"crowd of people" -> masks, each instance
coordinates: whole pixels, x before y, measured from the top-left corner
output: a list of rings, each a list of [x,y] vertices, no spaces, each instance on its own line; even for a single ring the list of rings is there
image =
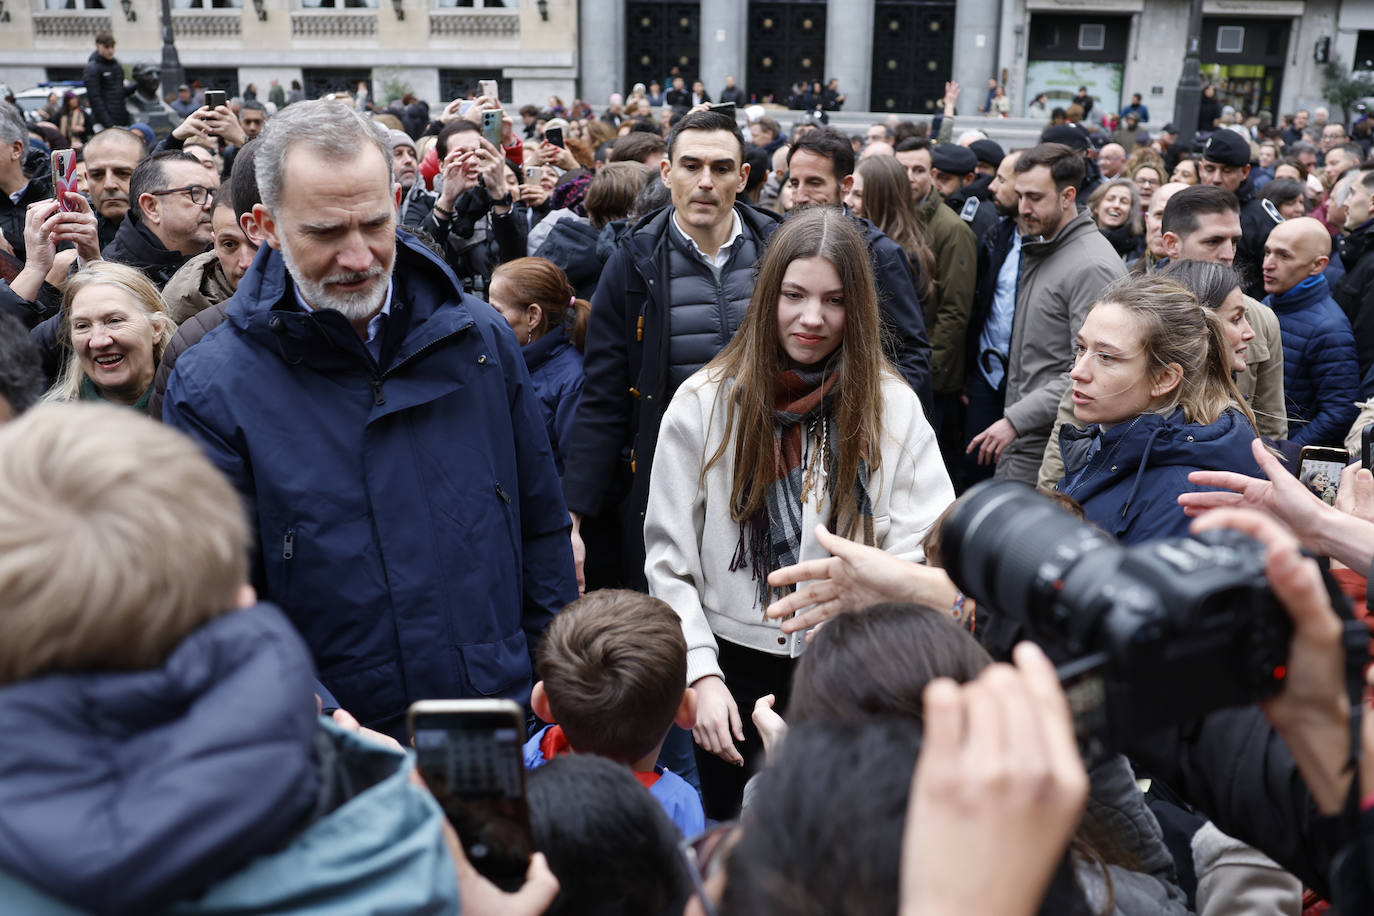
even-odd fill
[[[1374,731],[1346,677],[1369,653],[1364,575],[1374,561],[1374,475],[1353,463],[1325,500],[1296,477],[1303,446],[1357,450],[1374,407],[1374,161],[1339,125],[1218,126],[1182,150],[1170,125],[1155,137],[1089,128],[1086,109],[1055,115],[1034,145],[1012,150],[958,124],[956,83],[930,124],[892,118],[851,137],[807,113],[784,128],[775,109],[716,102],[680,77],[611,96],[599,117],[581,102],[506,109],[496,96],[381,105],[362,87],[345,98],[177,98],[179,121],[158,139],[97,112],[79,147],[78,190],[54,190],[48,155],[61,141],[0,101],[0,722],[13,737],[0,758],[0,890],[17,912],[992,913],[1365,912],[1374,900]],[[1272,698],[1124,739],[1105,759],[1081,758],[1069,703],[1044,650],[989,637],[1009,617],[946,567],[962,496],[987,478],[1024,483],[1124,546],[1228,528],[1260,542],[1267,586],[1292,626],[1282,685]],[[523,888],[494,884],[416,771],[406,713],[418,700],[504,698],[522,707],[532,856]]]

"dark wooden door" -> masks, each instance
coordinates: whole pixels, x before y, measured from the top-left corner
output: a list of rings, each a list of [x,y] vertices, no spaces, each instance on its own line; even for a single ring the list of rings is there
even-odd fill
[[[671,87],[671,76],[682,75],[687,90],[698,76],[701,35],[699,2],[648,2],[641,1],[626,4],[626,43],[625,90],[639,81],[647,85],[657,80],[665,93]]]
[[[885,111],[932,113],[940,109],[946,81],[951,78],[955,21],[955,3],[948,0],[877,0],[875,10],[870,111]]]
[[[779,104],[787,104],[794,82],[824,81],[825,43],[827,6],[823,3],[805,2],[787,2],[750,0],[749,8],[748,63],[745,89],[752,98],[762,101],[771,96]]]

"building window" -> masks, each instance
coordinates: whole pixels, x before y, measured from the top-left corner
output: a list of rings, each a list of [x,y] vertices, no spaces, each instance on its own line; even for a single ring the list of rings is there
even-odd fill
[[[305,9],[375,9],[378,5],[377,0],[301,0],[301,7]]]
[[[488,8],[493,9],[506,8],[510,6],[515,6],[518,0],[470,0],[438,0],[437,5],[441,8]]]
[[[172,8],[177,9],[242,9],[244,0],[172,0]]]
[[[1241,26],[1219,26],[1217,33],[1217,44],[1216,49],[1218,53],[1237,54],[1243,52],[1244,44],[1245,28]]]
[[[44,0],[44,9],[49,10],[106,10],[106,4],[101,0]]]
[[[1352,71],[1374,71],[1374,30],[1362,30],[1358,32]]]
[[[1106,27],[1102,24],[1082,24],[1079,28],[1078,49],[1084,51],[1101,51],[1105,48],[1106,36]]]

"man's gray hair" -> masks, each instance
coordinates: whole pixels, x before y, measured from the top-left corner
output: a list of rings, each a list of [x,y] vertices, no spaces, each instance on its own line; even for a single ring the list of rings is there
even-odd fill
[[[28,129],[23,116],[16,106],[0,99],[0,141],[6,145],[19,141],[27,141]]]
[[[336,162],[357,157],[367,143],[372,143],[384,159],[390,182],[393,154],[387,129],[364,117],[354,108],[331,98],[293,104],[281,110],[267,122],[262,134],[262,144],[255,157],[255,172],[262,202],[268,211],[275,212],[281,200],[286,156],[294,146],[305,146],[325,161]]]

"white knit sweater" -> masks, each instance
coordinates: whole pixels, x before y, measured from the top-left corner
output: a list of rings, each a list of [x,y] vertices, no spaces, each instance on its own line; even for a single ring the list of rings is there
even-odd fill
[[[723,439],[726,410],[725,394],[733,383],[699,370],[680,387],[664,415],[656,446],[645,522],[646,572],[650,593],[668,603],[680,615],[688,648],[688,684],[711,674],[720,675],[716,637],[766,653],[795,657],[804,647],[804,633],[782,634],[779,621],[765,621],[752,569],[728,570],[741,532],[730,511],[734,450],[731,446],[700,483],[701,469]],[[922,538],[940,513],[955,499],[933,432],[913,391],[893,374],[884,378],[880,467],[869,476],[868,491],[872,502],[877,546],[909,561],[923,561]],[[815,539],[814,528],[830,517],[829,487],[803,505],[800,554],[802,561],[828,555]]]

